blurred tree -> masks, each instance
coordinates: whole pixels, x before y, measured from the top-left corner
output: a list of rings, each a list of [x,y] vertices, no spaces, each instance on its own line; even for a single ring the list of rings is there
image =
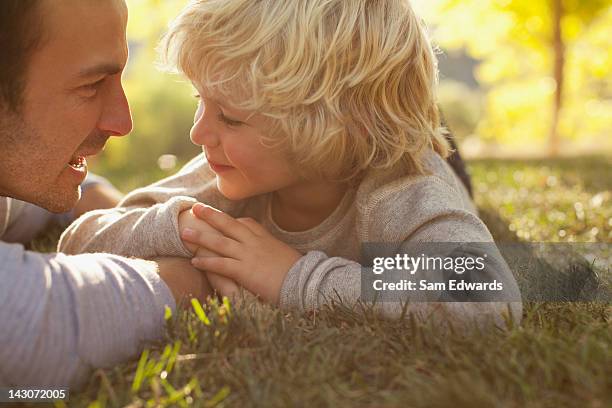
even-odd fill
[[[490,0],[439,0],[428,15],[436,27],[435,38],[442,47],[449,49],[466,48],[469,54],[482,61],[477,72],[478,79],[487,89],[486,113],[478,127],[478,134],[516,143],[533,143],[535,139],[543,140],[548,133],[548,151],[552,156],[559,152],[560,137],[601,137],[612,128],[612,54],[610,50],[609,29],[612,25],[612,5],[609,0]]]

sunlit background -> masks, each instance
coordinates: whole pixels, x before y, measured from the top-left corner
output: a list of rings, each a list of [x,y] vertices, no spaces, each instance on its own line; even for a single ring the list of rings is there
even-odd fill
[[[439,50],[440,76],[439,102],[449,125],[459,141],[461,151],[468,157],[547,157],[612,152],[612,46],[612,3],[605,0],[413,0],[412,4],[429,25],[431,34]],[[93,168],[119,182],[124,190],[137,187],[171,173],[200,150],[189,142],[189,132],[196,104],[189,85],[181,78],[160,71],[154,63],[157,58],[155,48],[168,23],[188,1],[184,0],[128,0],[130,15],[128,28],[130,59],[124,80],[134,119],[134,129],[130,137],[113,140]]]

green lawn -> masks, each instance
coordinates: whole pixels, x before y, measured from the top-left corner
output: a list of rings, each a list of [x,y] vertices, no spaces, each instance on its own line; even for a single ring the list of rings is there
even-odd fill
[[[236,305],[212,302],[203,308],[179,313],[170,320],[165,342],[145,351],[139,359],[109,370],[99,370],[92,376],[88,387],[80,393],[72,393],[68,406],[202,406],[317,407],[322,406],[375,407],[471,407],[490,406],[513,407],[605,407],[612,403],[612,336],[609,302],[526,303],[522,325],[503,331],[443,334],[433,327],[419,325],[408,316],[402,321],[380,321],[366,308],[352,310],[342,305],[336,305],[306,316],[283,313],[270,307],[252,302]],[[515,161],[483,160],[470,163],[478,203],[483,217],[498,240],[507,241],[612,242],[612,163],[610,158],[588,157],[553,161]],[[609,294],[611,289],[609,266],[592,274],[599,283],[598,290]]]

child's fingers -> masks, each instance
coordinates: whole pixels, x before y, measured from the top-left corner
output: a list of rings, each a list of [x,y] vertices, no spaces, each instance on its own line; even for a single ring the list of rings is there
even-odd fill
[[[182,240],[183,244],[186,248],[191,254],[197,254],[197,252],[199,248],[197,244],[194,244],[189,242],[185,240]]]
[[[226,236],[234,239],[240,242],[244,242],[253,235],[252,234],[251,230],[247,227],[229,215],[212,207],[197,202],[192,208],[193,213],[199,218],[207,222],[208,224],[222,233]]]
[[[222,233],[218,231],[203,220],[199,218],[195,215],[191,209],[180,212],[178,219],[178,223],[179,235],[181,235],[183,230],[187,228],[197,231],[199,233],[206,233],[222,235]],[[198,245],[183,239],[183,243],[188,250],[194,255],[198,249]]]
[[[206,248],[199,246],[196,245],[196,251],[194,252],[194,256],[197,257],[205,257],[220,256],[220,255]]]
[[[185,241],[207,249],[221,256],[229,257],[238,259],[242,252],[240,248],[241,244],[234,240],[223,235],[218,234],[202,233],[190,228],[185,228],[181,233],[181,238]]]
[[[238,218],[237,221],[248,227],[254,235],[261,236],[267,234],[268,232],[264,227],[252,218]]]
[[[231,258],[215,257],[195,257],[190,260],[193,266],[199,269],[219,274],[223,276],[234,280],[239,281],[239,278],[242,266],[241,262]]]
[[[233,296],[238,294],[239,290],[239,286],[232,280],[221,275],[209,271],[205,273],[209,282],[213,288],[219,294],[222,296],[226,296],[231,299]]]

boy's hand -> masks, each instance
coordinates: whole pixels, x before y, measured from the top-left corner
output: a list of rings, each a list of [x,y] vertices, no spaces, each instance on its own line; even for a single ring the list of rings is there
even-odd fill
[[[191,260],[195,267],[211,272],[233,280],[238,284],[272,304],[278,304],[281,287],[288,271],[302,255],[290,246],[272,236],[264,227],[252,219],[248,218],[235,219],[227,214],[198,202],[192,208],[192,213],[215,229],[214,233],[196,230],[189,228],[180,231],[182,239],[196,246],[203,247],[220,255],[215,256],[201,257],[197,256]]]
[[[199,233],[216,234],[220,236],[223,235],[204,221],[196,216],[193,212],[193,208],[183,211],[179,214],[178,223],[179,231],[181,232],[186,229],[190,229],[198,232]],[[205,248],[199,248],[197,244],[192,243],[183,239],[183,243],[190,252],[198,257],[209,256],[218,256],[214,252],[210,251]]]
[[[178,221],[179,231],[190,229],[198,232],[222,236],[222,234],[201,219],[194,215],[193,208],[180,213]],[[205,271],[206,277],[214,289],[221,295],[231,297],[237,293],[239,288],[237,284],[232,280],[212,272]],[[183,239],[183,243],[186,247],[196,258],[215,256],[219,255],[205,248],[189,242]]]

